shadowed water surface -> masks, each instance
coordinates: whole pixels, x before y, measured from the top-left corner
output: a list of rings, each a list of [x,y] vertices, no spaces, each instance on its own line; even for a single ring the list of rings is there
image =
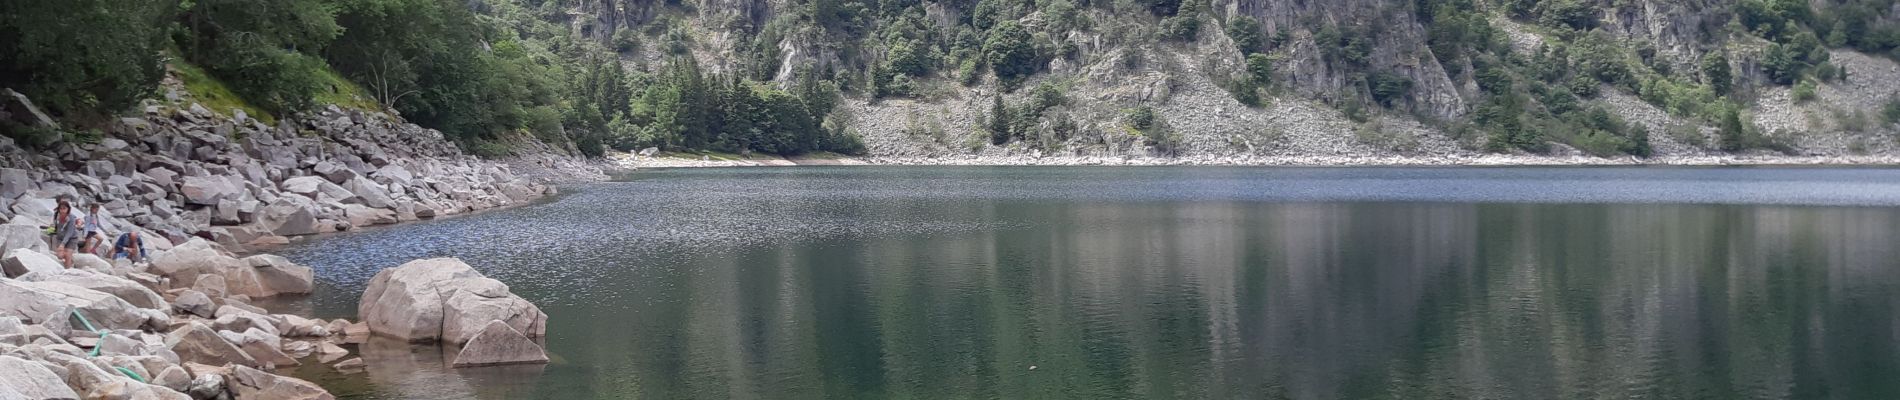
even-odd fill
[[[338,375],[319,365],[295,370],[346,398],[515,398],[788,399],[815,398],[1217,398],[1221,399],[1444,398],[1796,398],[1877,399],[1900,397],[1900,169],[949,168],[834,167],[643,171],[625,180],[566,188],[571,193],[544,204],[320,238],[291,246],[283,255],[317,269],[319,293],[281,306],[326,317],[354,317],[357,297],[375,271],[421,257],[458,256],[548,312],[550,365],[447,370],[442,349],[378,341],[357,347],[371,366],[367,374]]]

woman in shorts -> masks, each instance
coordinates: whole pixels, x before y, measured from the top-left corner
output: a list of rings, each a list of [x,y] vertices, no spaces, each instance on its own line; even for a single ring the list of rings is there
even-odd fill
[[[70,266],[73,251],[77,249],[84,240],[81,230],[82,226],[78,218],[72,214],[72,206],[64,199],[59,199],[54,211],[53,224],[53,243],[56,248],[56,253],[63,265]]]

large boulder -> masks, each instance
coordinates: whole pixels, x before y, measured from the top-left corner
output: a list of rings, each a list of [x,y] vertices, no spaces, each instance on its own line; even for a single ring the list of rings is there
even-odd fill
[[[287,236],[310,235],[318,232],[316,213],[308,206],[302,205],[287,198],[280,198],[261,210],[257,218],[259,225],[268,229],[275,235]]]
[[[9,278],[15,278],[35,272],[56,272],[64,269],[58,260],[47,254],[27,249],[15,249],[6,253],[0,260],[0,271],[4,271],[4,275]]]
[[[40,110],[26,95],[8,88],[0,90],[0,110],[11,116],[13,122],[25,126],[39,128],[57,128],[58,124],[47,114]]]
[[[265,254],[249,256],[243,259],[254,271],[261,286],[273,295],[280,294],[306,294],[312,292],[314,285],[314,276],[311,268],[294,264],[284,257],[274,255]]]
[[[413,341],[443,341],[456,344],[465,343],[493,321],[499,320],[530,338],[545,335],[546,316],[533,304],[511,293],[505,284],[483,276],[465,263],[452,257],[411,261],[398,267],[381,271],[370,281],[359,305],[359,314],[371,330],[378,334]]]
[[[113,263],[93,254],[79,252],[75,252],[71,256],[73,268],[90,270],[104,272],[109,272],[113,267]]]
[[[362,204],[372,208],[387,209],[394,207],[395,202],[383,185],[374,182],[365,178],[357,177],[342,184],[344,188],[358,196]]]
[[[315,199],[321,202],[353,203],[359,200],[357,195],[344,187],[326,181],[318,184],[318,192]]]
[[[316,176],[302,176],[284,180],[280,185],[283,191],[303,195],[314,198],[318,192],[320,184],[324,182],[324,179]]]
[[[312,171],[318,175],[322,176],[331,182],[340,184],[357,177],[356,172],[348,168],[344,165],[328,161],[320,161],[313,166]]]
[[[25,170],[12,168],[0,168],[0,199],[9,200],[15,199],[31,190],[35,189],[37,185],[29,172]]]
[[[43,230],[36,226],[23,224],[0,224],[0,254],[4,254],[17,249],[23,249],[32,250],[44,253],[49,251]]]
[[[111,294],[139,308],[165,310],[170,306],[160,295],[145,286],[126,278],[78,269],[70,269],[46,272],[37,272],[21,276],[20,280],[30,282],[60,282]]]
[[[228,363],[244,366],[256,367],[260,364],[246,352],[223,338],[203,323],[189,322],[167,335],[165,345],[178,356],[180,361],[210,365],[223,365]]]
[[[169,250],[155,256],[152,261],[150,271],[169,277],[175,282],[189,283],[198,281],[200,275],[224,275],[224,271],[235,269],[248,269],[242,261],[224,253],[210,242],[200,238],[194,238],[186,242],[178,245]]]
[[[187,289],[180,293],[172,304],[175,311],[186,314],[195,315],[202,318],[213,318],[215,315],[216,306],[208,295],[200,291]]]
[[[335,397],[320,387],[308,381],[277,375],[242,366],[233,368],[231,387],[231,392],[239,399],[298,400],[334,400]]]
[[[300,365],[299,361],[281,351],[282,340],[273,333],[264,331],[256,328],[252,328],[240,333],[229,331],[221,331],[219,336],[228,342],[235,344],[256,361],[262,365],[270,368],[294,366]]]
[[[343,207],[345,219],[353,226],[361,227],[377,225],[392,224],[398,222],[395,211],[385,209],[371,208],[367,206],[356,204],[350,204]]]
[[[228,180],[219,177],[185,176],[180,191],[184,196],[187,204],[210,206],[216,206],[219,200],[236,197],[241,189],[231,184]]]
[[[520,332],[510,327],[503,321],[496,320],[490,322],[486,327],[471,338],[457,354],[452,363],[453,367],[465,367],[513,364],[535,364],[548,363],[549,359],[542,348]]]
[[[0,394],[15,394],[27,399],[76,399],[80,396],[72,390],[60,376],[42,364],[11,356],[0,355],[0,371],[6,371],[0,374]],[[0,395],[0,398],[14,398]]]
[[[311,289],[311,272],[306,268],[290,264],[287,260],[277,263],[235,258],[201,238],[195,238],[153,258],[151,271],[170,277],[175,282],[193,282],[195,287],[218,296],[231,295],[242,295],[254,298],[270,297],[285,293],[309,293]],[[218,277],[209,281],[204,280],[212,276]],[[220,280],[223,285],[216,285]]]
[[[65,323],[75,311],[79,313],[98,329],[137,329],[158,323],[154,314],[163,315],[155,311],[149,313],[114,295],[63,282],[33,282],[0,279],[0,316],[14,316],[37,323],[57,322]]]
[[[400,166],[391,164],[393,165],[386,165],[373,172],[372,175],[378,182],[389,183],[393,183],[404,186],[409,185],[414,178],[414,175],[406,169]]]

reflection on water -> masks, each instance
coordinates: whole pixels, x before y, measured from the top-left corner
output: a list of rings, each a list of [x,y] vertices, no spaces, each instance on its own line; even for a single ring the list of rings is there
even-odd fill
[[[1087,169],[964,170],[953,176],[885,169],[821,169],[786,172],[671,171],[646,179],[590,186],[550,204],[329,238],[293,249],[292,258],[316,266],[326,287],[302,306],[324,315],[353,315],[355,295],[373,270],[423,256],[462,256],[551,314],[547,345],[556,362],[546,366],[445,370],[443,349],[379,341],[361,345],[369,373],[339,376],[318,365],[297,371],[348,398],[1200,398],[1319,399],[1342,398],[1900,398],[1900,211],[1894,208],[1646,204],[1435,203],[1286,201],[1155,188],[1201,178],[1194,169],[1139,170],[1104,176]],[[1259,183],[1215,169],[1225,187],[1247,184],[1327,187],[1309,180]],[[1788,186],[1737,187],[1741,197],[1776,198]],[[1816,181],[1860,187],[1875,185],[1812,169]],[[1052,186],[1016,179],[1025,172],[1067,178]]]

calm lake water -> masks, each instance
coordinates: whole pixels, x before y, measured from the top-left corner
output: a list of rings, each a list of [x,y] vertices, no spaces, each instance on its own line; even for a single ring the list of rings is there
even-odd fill
[[[378,341],[359,346],[369,372],[342,376],[319,364],[295,371],[345,398],[938,399],[1100,399],[1749,398],[1896,399],[1900,390],[1900,169],[1523,168],[1469,169],[1351,168],[1093,168],[799,167],[643,171],[619,181],[566,188],[569,194],[538,205],[318,238],[287,248],[284,255],[317,269],[319,293],[281,307],[328,317],[354,317],[358,294],[375,271],[421,257],[459,256],[550,314],[547,343],[552,365],[447,370],[441,349]]]

